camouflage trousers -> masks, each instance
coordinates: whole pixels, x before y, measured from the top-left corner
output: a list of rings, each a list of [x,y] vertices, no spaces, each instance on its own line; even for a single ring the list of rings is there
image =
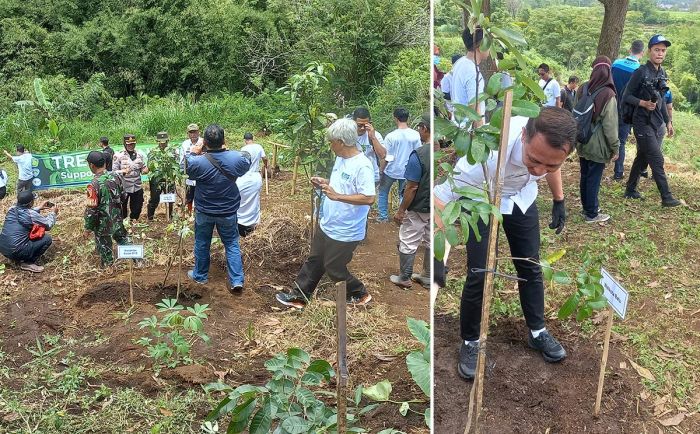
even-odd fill
[[[112,235],[102,235],[95,232],[95,238],[96,250],[100,257],[102,266],[104,267],[112,265],[114,261],[112,246],[112,238],[119,245],[129,244],[130,240],[126,230],[122,227]]]

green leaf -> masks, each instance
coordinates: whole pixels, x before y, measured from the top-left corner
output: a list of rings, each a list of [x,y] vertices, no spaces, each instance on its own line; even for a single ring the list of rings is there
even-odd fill
[[[408,316],[407,321],[408,328],[411,333],[422,345],[426,346],[430,346],[430,334],[429,325],[425,321],[412,318]]]
[[[336,374],[328,361],[319,359],[320,360],[314,360],[309,366],[305,372],[311,372],[320,374],[324,377],[326,381],[330,381],[330,379]]]
[[[388,400],[392,390],[392,385],[388,380],[384,380],[376,384],[363,390],[363,395],[374,401],[386,401]]]
[[[538,116],[540,111],[540,106],[532,102],[524,100],[514,100],[513,103],[512,111],[514,115],[525,116],[525,117],[534,118]]]
[[[218,418],[222,413],[226,413],[232,409],[235,405],[235,402],[232,403],[232,398],[226,397],[206,416],[205,421],[210,421]],[[231,403],[234,405],[229,405]]]
[[[434,128],[436,137],[445,136],[449,138],[453,138],[457,133],[461,129],[450,120],[440,117],[435,117],[433,127]]]
[[[461,205],[459,202],[451,201],[445,207],[441,213],[440,216],[442,220],[445,225],[452,225],[456,221],[460,214],[461,210]]]
[[[361,384],[356,388],[354,396],[354,402],[356,406],[359,406],[360,402],[361,402],[363,386]]]
[[[571,277],[564,271],[555,271],[553,275],[553,281],[559,284],[566,285],[567,285],[573,282],[572,281]]]
[[[580,309],[579,309],[576,316],[576,320],[580,322],[588,318],[592,315],[592,309],[585,305]]]
[[[429,406],[425,411],[424,414],[424,419],[426,426],[431,427],[431,410]]]
[[[514,45],[527,46],[527,42],[524,37],[520,31],[508,28],[502,28],[491,26],[490,31],[503,41],[507,41],[509,44]]]
[[[579,303],[580,297],[578,291],[570,296],[564,304],[559,310],[558,315],[558,319],[562,320],[570,316],[576,309]]]
[[[454,113],[456,121],[461,124],[465,118],[471,121],[476,121],[481,120],[482,117],[478,113],[473,107],[464,104],[454,103],[453,106],[455,110]]]
[[[490,125],[491,125],[499,129],[502,128],[503,114],[503,108],[499,106],[491,115],[490,121]]]
[[[540,260],[540,264],[542,271],[543,275],[543,279],[547,282],[551,282],[553,277],[553,271],[551,267],[549,262],[546,260]]]
[[[227,434],[241,433],[247,429],[249,419],[256,406],[257,400],[253,397],[246,400],[232,411],[232,417],[227,429]]]
[[[501,84],[503,76],[503,73],[496,73],[491,76],[485,89],[485,92],[493,97],[497,96],[501,88]],[[486,51],[481,46],[482,51]]]
[[[464,130],[460,130],[458,134],[454,137],[454,142],[456,153],[459,157],[463,156],[468,155],[469,150],[472,142],[472,137],[470,133]]]
[[[262,407],[258,409],[258,410],[251,420],[250,424],[249,433],[252,434],[269,434],[271,428],[272,420],[272,416],[271,405],[268,397],[264,403]]]
[[[416,383],[421,389],[426,396],[430,396],[430,364],[429,360],[426,360],[422,352],[415,351],[408,354],[406,358],[407,367],[412,377]]]
[[[380,406],[380,404],[376,403],[374,404],[370,404],[362,408],[358,413],[359,416],[363,415],[374,410]]]
[[[290,348],[287,352],[287,356],[291,358],[294,358],[299,360],[305,364],[310,362],[310,355],[304,351],[298,348]]]
[[[403,416],[405,417],[407,414],[409,410],[410,406],[408,402],[402,402],[399,409],[399,413]]]
[[[545,95],[543,89],[539,86],[540,85],[527,75],[523,73],[518,73],[516,77],[517,77],[518,81],[523,84],[532,91],[535,96],[540,100],[545,100]]]
[[[482,135],[477,135],[472,142],[470,151],[473,159],[479,163],[485,160],[488,155],[486,151],[486,145]]]
[[[591,311],[596,310],[604,309],[608,306],[608,302],[606,298],[603,296],[601,296],[587,301],[584,305],[586,307],[591,309]]]
[[[281,426],[287,433],[292,434],[305,434],[310,432],[310,427],[307,421],[302,418],[298,416],[293,416],[286,419],[282,422]]]
[[[433,244],[434,253],[435,257],[438,261],[442,261],[444,259],[445,249],[445,234],[444,230],[439,230],[434,233]]]
[[[446,232],[446,236],[447,242],[449,242],[452,246],[456,246],[460,244],[461,244],[460,234],[457,230],[456,226],[452,225],[450,225],[445,228]]]
[[[566,251],[565,249],[561,249],[552,253],[546,257],[546,261],[550,264],[553,264],[559,260],[565,255]]]

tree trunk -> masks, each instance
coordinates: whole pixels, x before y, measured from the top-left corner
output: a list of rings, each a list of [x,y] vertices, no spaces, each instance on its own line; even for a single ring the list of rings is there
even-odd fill
[[[604,6],[605,12],[597,50],[597,55],[605,55],[614,61],[618,56],[620,51],[620,47],[629,0],[599,0]]]

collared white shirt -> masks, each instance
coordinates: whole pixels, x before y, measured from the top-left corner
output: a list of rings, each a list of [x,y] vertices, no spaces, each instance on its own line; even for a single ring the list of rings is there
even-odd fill
[[[370,141],[367,132],[362,135],[358,136],[357,141],[357,148],[365,154],[372,164],[374,175],[375,183],[379,182],[380,178],[380,174],[378,162],[378,158]],[[383,146],[385,146],[383,137],[379,132],[375,130],[375,136],[379,143]]]
[[[193,145],[192,141],[189,138],[182,142],[180,152],[180,165],[184,167],[184,162],[188,155],[189,156],[191,152],[191,148]],[[196,181],[188,179],[185,179],[186,185],[192,186],[196,186]],[[199,137],[195,145],[203,145],[203,138]]]
[[[522,132],[529,118],[524,117],[513,117],[511,121],[505,168],[504,169],[504,183],[501,198],[500,213],[506,215],[511,215],[516,204],[524,214],[534,202],[538,194],[537,181],[545,176],[532,176],[523,162],[523,153]],[[480,164],[470,165],[465,157],[461,157],[458,161],[454,170],[459,173],[453,177],[456,188],[467,186],[479,188],[485,188],[483,168]],[[461,195],[453,191],[448,181],[434,187],[434,196],[445,203],[459,199]],[[488,175],[492,183],[495,177],[498,157],[498,152],[492,151],[487,162],[488,170]]]

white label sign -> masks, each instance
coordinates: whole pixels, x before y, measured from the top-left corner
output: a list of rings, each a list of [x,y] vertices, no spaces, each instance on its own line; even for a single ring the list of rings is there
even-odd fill
[[[612,309],[623,319],[625,318],[629,295],[627,291],[603,268],[601,268],[601,272],[602,276],[601,283],[604,289],[604,295]]]
[[[176,194],[174,193],[168,193],[166,194],[160,194],[160,203],[175,203],[176,201]]]
[[[144,245],[118,245],[118,259],[142,259],[144,255]]]

